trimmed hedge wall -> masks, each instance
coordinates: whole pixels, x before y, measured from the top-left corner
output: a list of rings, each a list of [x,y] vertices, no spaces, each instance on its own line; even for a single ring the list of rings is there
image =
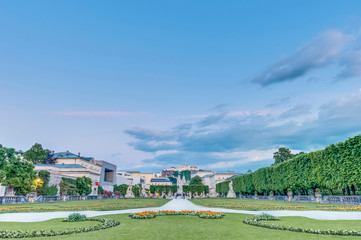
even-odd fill
[[[209,191],[209,187],[206,185],[183,185],[183,192],[186,193],[191,192],[192,194],[197,193],[199,195],[203,192],[208,193]]]
[[[152,193],[156,193],[161,194],[163,193],[168,194],[170,192],[174,193],[177,192],[177,186],[175,185],[151,185],[150,188],[150,192]]]
[[[271,191],[282,194],[287,194],[287,191],[292,191],[304,194],[304,195],[313,194],[318,187],[323,191],[333,194],[335,191],[342,190],[344,195],[355,194],[356,189],[361,189],[361,136],[358,135],[343,142],[332,144],[322,150],[298,155],[291,159],[277,165],[261,168],[253,173],[238,176],[232,179],[234,190],[238,194],[253,194],[256,192],[260,194],[266,193],[267,195]],[[217,184],[216,189],[217,193],[227,194],[229,181]]]

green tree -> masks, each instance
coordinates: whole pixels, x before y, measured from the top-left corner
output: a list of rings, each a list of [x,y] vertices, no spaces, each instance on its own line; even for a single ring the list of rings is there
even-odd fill
[[[37,143],[35,143],[31,148],[24,153],[24,158],[30,161],[35,164],[38,163],[43,163],[46,158],[47,158],[48,154],[48,150],[44,149],[43,148],[41,144]]]
[[[278,151],[273,154],[273,158],[275,162],[274,163],[275,165],[283,162],[293,157],[295,157],[294,156],[288,148],[281,147]]]
[[[192,178],[189,185],[203,185],[203,182],[201,177],[200,176],[196,176]]]
[[[88,177],[84,176],[82,177],[77,177],[76,180],[76,186],[79,193],[81,196],[82,194],[89,195],[92,191],[92,180]]]
[[[176,179],[178,176],[179,174],[181,179],[185,178],[185,180],[190,181],[191,179],[191,172],[188,170],[183,170],[185,171],[181,171],[180,173],[177,171],[174,172],[173,175]]]
[[[38,179],[39,177],[42,181],[44,183],[40,186],[37,186],[36,192],[37,190],[38,195],[45,195],[44,192],[44,191],[48,186],[48,184],[50,180],[50,172],[49,172],[45,170],[40,170],[37,175],[38,175]]]
[[[64,192],[68,195],[72,196],[77,195],[79,194],[78,190],[75,184],[73,184],[69,181],[63,179],[65,178],[63,178],[59,185],[60,189],[60,193],[62,196]],[[71,180],[73,180],[72,178]]]
[[[5,170],[4,172],[5,167],[8,163],[8,160],[12,158],[15,158],[15,150],[11,148],[6,148],[2,147],[1,149],[0,147],[0,182],[3,182],[5,177]]]
[[[104,192],[104,188],[103,190],[102,186],[99,185],[98,188],[98,194],[102,195]],[[114,187],[114,193],[116,191]],[[115,184],[115,186],[116,186],[116,185]]]
[[[53,196],[57,195],[58,191],[58,189],[56,185],[52,185],[54,186],[45,186],[43,189],[43,194],[41,195],[48,196]]]
[[[13,155],[13,156],[8,159],[7,163],[4,168],[5,174],[5,178],[2,183],[7,186],[12,186],[15,190],[17,195],[23,195],[31,192],[35,190],[35,185],[34,181],[36,178],[36,173],[34,170],[34,165],[27,161],[23,161]]]

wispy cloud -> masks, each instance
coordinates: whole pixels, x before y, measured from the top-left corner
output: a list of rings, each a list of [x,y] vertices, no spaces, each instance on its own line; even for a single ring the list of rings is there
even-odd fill
[[[147,113],[143,112],[132,112],[114,111],[61,111],[57,112],[52,112],[53,115],[61,117],[68,117],[85,118],[92,117],[101,118],[105,118],[124,117],[130,117],[147,115]]]
[[[227,166],[245,166],[252,163],[260,162],[267,163],[271,161],[273,151],[281,146],[304,151],[325,146],[331,143],[343,140],[348,137],[361,133],[361,126],[357,123],[361,122],[361,91],[349,96],[331,101],[317,107],[304,104],[299,104],[287,109],[268,109],[251,112],[244,114],[234,114],[228,113],[216,118],[211,125],[200,125],[199,122],[211,120],[214,115],[210,115],[202,120],[191,123],[186,123],[170,129],[161,131],[154,131],[140,128],[125,131],[136,140],[129,145],[137,150],[152,153],[153,157],[146,160],[146,162],[164,164],[176,164],[180,162],[188,162],[206,167]]]
[[[337,30],[333,30],[331,31],[327,31],[322,33],[306,44],[293,54],[285,57],[267,67],[262,71],[249,78],[251,82],[264,86],[270,85],[283,82],[292,81],[298,78],[305,76],[313,70],[322,68],[332,63],[336,63],[341,58],[343,49],[348,42],[352,39],[351,36],[345,34]],[[343,64],[347,64],[347,60],[345,60]],[[351,69],[344,67],[346,71]],[[354,62],[353,59],[350,61]],[[351,55],[350,58],[353,58]]]

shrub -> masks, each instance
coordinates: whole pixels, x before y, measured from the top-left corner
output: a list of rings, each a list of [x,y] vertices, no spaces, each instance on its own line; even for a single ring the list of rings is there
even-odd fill
[[[110,197],[114,194],[112,193],[114,192],[105,190],[104,189],[103,194],[109,198]]]
[[[58,191],[58,189],[56,185],[52,185],[54,186],[47,186],[43,187],[43,195],[48,196],[53,196],[57,195]]]
[[[86,215],[85,215],[78,213],[72,213],[74,214],[70,214],[67,219],[66,219],[63,221],[70,222],[78,222],[87,220],[87,219]]]
[[[266,221],[272,221],[279,220],[278,217],[276,217],[272,215],[264,213],[261,214],[254,217],[258,218],[257,219],[257,221],[265,220]]]
[[[102,186],[99,185],[98,188],[98,194],[102,195],[104,192],[104,188],[103,190]]]

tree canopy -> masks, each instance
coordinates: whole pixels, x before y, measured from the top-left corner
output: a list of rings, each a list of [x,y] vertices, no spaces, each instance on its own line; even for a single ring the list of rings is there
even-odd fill
[[[282,147],[277,150],[279,151],[273,153],[274,164],[278,164],[288,160],[289,159],[290,159],[294,156],[288,148]]]
[[[261,168],[253,173],[240,175],[232,179],[234,190],[237,193],[247,194],[262,193],[276,192],[281,194],[285,194],[290,191],[306,194],[314,193],[317,188],[324,192],[331,194],[342,191],[342,194],[355,194],[356,189],[361,190],[361,136],[359,135],[342,142],[329,145],[325,149],[307,153],[303,153],[297,154],[291,158],[280,163],[267,167]],[[215,190],[219,193],[227,194],[229,181],[218,183]],[[290,151],[283,150],[280,152],[287,153],[285,156],[289,155]]]
[[[35,164],[38,163],[43,163],[44,161],[48,156],[48,150],[44,149],[43,148],[41,144],[37,143],[35,143],[31,148],[24,153],[24,158],[30,161]]]
[[[201,177],[200,176],[196,176],[192,178],[189,185],[203,185],[203,182]]]

